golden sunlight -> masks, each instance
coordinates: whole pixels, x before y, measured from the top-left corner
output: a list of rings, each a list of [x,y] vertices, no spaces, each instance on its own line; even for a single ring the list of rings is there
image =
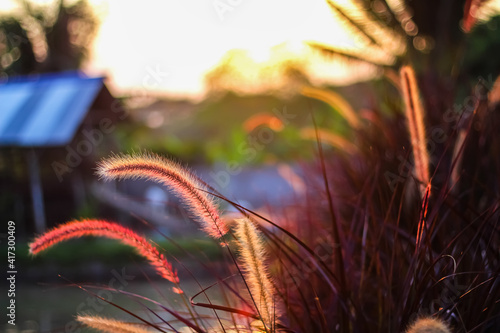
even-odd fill
[[[315,57],[304,43],[311,42],[332,46],[358,55],[366,51],[367,41],[346,28],[346,23],[328,0],[298,0],[294,1],[278,0],[269,3],[263,0],[243,1],[215,0],[211,1],[189,0],[160,1],[156,0],[131,1],[117,0],[88,0],[101,24],[91,50],[91,56],[83,68],[91,75],[107,75],[109,85],[117,94],[158,93],[189,97],[202,97],[208,88],[205,77],[215,70],[235,52],[245,56],[239,56],[239,86],[245,85],[244,92],[280,88],[280,67],[291,62],[300,63],[302,68],[315,83],[349,84],[376,74],[374,67],[364,64],[350,66],[344,61],[326,61],[321,57]],[[404,52],[404,42],[375,25],[368,27],[376,37],[384,40],[388,49],[370,52],[369,56],[374,62],[391,64],[395,56]],[[11,0],[2,2],[1,11],[19,12],[19,4]],[[31,2],[39,6],[56,5],[56,0],[37,0]],[[353,5],[351,0],[337,1],[348,11]],[[363,11],[354,11],[359,19],[363,19]]]
[[[178,1],[142,1],[139,10],[137,2],[113,0],[101,0],[95,6],[101,14],[102,24],[95,44],[93,58],[87,68],[97,73],[105,71],[109,74],[113,87],[122,91],[132,89],[165,90],[174,94],[200,95],[204,92],[203,76],[212,70],[228,52],[234,49],[246,50],[253,63],[244,68],[264,67],[269,60],[276,62],[276,54],[271,54],[271,47],[284,43],[294,46],[297,57],[303,57],[303,41],[316,40],[331,44],[352,47],[355,42],[345,34],[341,24],[332,20],[332,14],[324,0],[310,1],[296,1],[291,4],[287,1],[276,1],[271,4],[264,1],[238,2],[229,9],[229,5],[220,7],[222,2]],[[290,58],[292,50],[288,50],[287,54],[281,53],[285,60]],[[153,81],[148,78],[153,76],[155,71],[157,74]],[[126,50],[120,49],[119,45],[126,45]]]

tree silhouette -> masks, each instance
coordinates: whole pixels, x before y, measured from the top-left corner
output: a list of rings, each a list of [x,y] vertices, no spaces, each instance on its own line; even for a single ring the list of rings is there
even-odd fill
[[[350,7],[333,0],[326,0],[336,18],[343,22],[345,26],[360,42],[362,50],[347,50],[317,43],[309,43],[313,47],[326,53],[358,61],[367,62],[381,68],[393,67],[398,68],[403,63],[411,62],[424,68],[442,73],[446,73],[461,60],[467,43],[467,34],[473,33],[475,25],[478,25],[478,18],[487,18],[499,13],[491,5],[495,1],[473,0],[447,1],[443,0],[399,1],[375,0],[352,0]]]
[[[0,77],[6,77],[33,73],[52,72],[78,69],[89,54],[89,48],[97,30],[98,22],[90,6],[86,0],[81,0],[68,6],[61,0],[53,6],[36,7],[28,1],[20,0],[21,14],[8,16],[0,18]]]
[[[359,48],[345,49],[316,42],[309,42],[311,48],[330,58],[346,59],[354,63],[366,63],[372,65],[391,82],[397,82],[398,70],[402,65],[411,64],[415,69],[422,88],[421,94],[428,112],[428,122],[430,126],[439,124],[445,109],[471,94],[467,91],[463,91],[463,87],[468,87],[470,91],[481,76],[487,75],[492,78],[487,81],[493,81],[498,75],[500,69],[492,56],[499,46],[500,36],[494,27],[498,20],[498,9],[494,7],[495,1],[473,0],[448,1],[444,0],[399,1],[377,0],[354,0],[347,3],[334,0],[326,0],[334,16],[344,23],[345,27],[358,41]]]

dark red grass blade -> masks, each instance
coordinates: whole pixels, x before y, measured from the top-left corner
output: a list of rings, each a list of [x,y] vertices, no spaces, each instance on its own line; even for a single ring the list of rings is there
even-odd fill
[[[346,293],[347,289],[345,274],[345,268],[343,260],[342,249],[342,243],[340,236],[340,232],[333,204],[333,201],[327,176],[326,171],[325,161],[321,144],[321,141],[314,115],[312,115],[312,118],[316,134],[316,140],[320,162],[321,167],[321,171],[328,200],[328,206],[330,213],[331,217],[332,231],[332,236],[336,245],[335,247],[336,251],[336,258],[338,267],[337,271],[340,278],[340,283],[342,291]]]
[[[157,313],[147,306],[143,304],[142,304],[146,309],[159,319],[165,324],[169,326],[174,332],[178,332],[170,323],[165,320],[159,315]]]
[[[226,201],[241,211],[245,211],[272,225],[274,227],[284,233],[293,240],[301,247],[302,247],[313,260],[315,266],[321,273],[327,283],[331,289],[334,293],[338,294],[337,288],[333,284],[329,277],[328,278],[327,271],[331,278],[335,279],[335,275],[330,270],[326,264],[320,259],[315,257],[318,257],[311,248],[307,246],[304,242],[299,239],[293,234],[270,220],[261,215],[234,202],[222,196],[208,192],[211,194],[221,199]]]
[[[421,240],[424,233],[424,229],[426,229],[426,222],[429,200],[429,199],[431,191],[431,184],[429,183],[426,188],[426,190],[422,203],[422,207],[420,212],[420,216],[418,226],[416,239],[415,252],[416,252],[420,249],[421,245]]]
[[[204,292],[205,294],[207,290],[213,287],[219,283],[220,282],[215,282],[205,288],[203,288],[197,293],[190,298],[191,303],[196,306],[200,306],[208,308],[210,308],[210,306],[213,306],[213,309],[217,309],[222,310],[222,308],[228,309],[232,309],[233,308],[227,307],[226,307],[219,305],[212,304],[212,303],[208,304],[199,302],[195,302],[194,299]],[[245,302],[248,307],[251,307],[241,296],[229,286],[225,283],[225,281],[237,275],[232,275],[221,280],[224,284],[230,288],[230,290],[234,292],[241,300]],[[260,318],[257,314],[253,313],[252,312],[250,317],[251,317],[255,319],[259,319]],[[233,310],[237,310],[235,311],[231,311],[223,310],[225,311],[234,313],[238,313],[237,311],[242,311],[244,313],[250,313],[242,310],[233,309]]]
[[[149,223],[145,220],[134,214],[132,215],[148,227],[154,230],[176,247],[176,248],[180,250],[185,254],[194,259],[205,268],[214,276],[216,276],[210,266],[205,264],[204,262],[197,258],[190,252],[186,250],[180,245],[172,238],[163,233],[159,228]],[[173,256],[171,257],[183,267],[183,268],[191,277],[198,285],[200,289],[203,289],[201,285],[196,277],[182,262],[182,261]],[[214,309],[214,314],[223,330],[225,330],[221,321],[216,311]],[[209,295],[205,295],[208,301],[211,302],[208,296]],[[191,309],[197,314],[195,308]]]
[[[107,300],[88,290],[88,288],[107,290],[130,296],[136,298],[148,301],[158,306],[173,316],[181,322],[194,330],[198,333],[204,333],[206,332],[199,327],[193,324],[188,320],[174,311],[169,309],[160,303],[156,301],[141,295],[126,291],[105,286],[80,285],[63,278],[73,285],[108,303],[132,315],[138,319],[144,322],[145,321],[135,315],[129,311]],[[164,331],[152,324],[151,326],[156,328],[162,332]],[[149,324],[148,322],[145,323]]]
[[[113,302],[109,301],[106,299],[87,289],[82,285],[75,283],[60,275],[57,275],[62,278],[71,284],[86,292],[95,297],[121,310],[135,318],[152,327],[153,327],[159,331],[164,333],[168,333],[162,329],[158,326],[148,321],[128,310],[124,308]],[[204,332],[202,331],[196,331],[199,332]]]
[[[314,297],[315,303],[314,301],[317,310],[320,315],[320,320],[322,331],[323,332],[327,333],[329,331],[328,328],[327,322],[325,316],[325,314],[320,302],[319,303],[319,298],[317,295],[316,289],[315,291],[313,287],[313,290],[315,298]]]

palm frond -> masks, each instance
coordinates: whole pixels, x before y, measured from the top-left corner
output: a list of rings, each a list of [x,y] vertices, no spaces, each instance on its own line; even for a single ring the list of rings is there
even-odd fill
[[[349,25],[353,30],[353,31],[357,31],[360,35],[369,40],[371,44],[381,47],[384,46],[379,43],[379,41],[374,38],[371,33],[368,32],[367,28],[363,22],[355,18],[340,6],[336,4],[334,0],[326,0],[331,9],[339,15],[341,19]]]
[[[317,50],[322,54],[329,57],[339,57],[345,59],[349,61],[365,63],[371,65],[381,68],[388,68],[392,66],[396,59],[393,59],[388,63],[379,62],[375,60],[369,59],[359,52],[350,51],[314,42],[307,42],[307,45],[311,47],[312,49]]]

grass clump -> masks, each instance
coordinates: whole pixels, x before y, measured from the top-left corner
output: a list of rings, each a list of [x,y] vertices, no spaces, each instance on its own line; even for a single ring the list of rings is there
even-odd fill
[[[459,29],[460,18],[465,20],[467,33],[473,30],[473,20],[464,2],[453,2],[453,9],[443,14],[455,16],[438,22],[452,22],[440,31],[420,14],[434,8],[426,2],[414,3],[415,16],[411,18],[408,4],[403,1],[399,11],[383,1],[371,2],[371,24],[386,24],[401,46],[381,62],[323,47],[322,52],[369,63],[380,69],[388,88],[374,95],[371,107],[358,111],[338,96],[309,88],[303,91],[305,95],[332,104],[352,127],[348,142],[313,123],[306,136],[316,140],[317,162],[307,165],[304,180],[308,188],[283,210],[273,209],[272,218],[261,212],[252,211],[225,197],[190,172],[166,158],[154,155],[119,155],[104,161],[99,168],[99,176],[106,178],[144,178],[167,186],[182,200],[202,229],[222,249],[225,271],[215,273],[209,264],[200,259],[199,265],[217,281],[212,285],[201,286],[195,294],[171,294],[167,300],[182,301],[177,308],[137,295],[127,295],[140,303],[140,310],[130,311],[112,302],[145,328],[162,332],[179,331],[209,332],[247,331],[268,332],[403,332],[413,323],[408,332],[448,332],[450,326],[457,332],[497,332],[500,325],[500,204],[500,138],[498,134],[500,123],[499,85],[481,83],[464,88],[458,65],[449,63],[449,40],[433,49],[429,46],[443,35],[454,41],[466,40],[465,32]],[[331,8],[370,42],[370,47],[379,50],[394,39],[371,36],[376,30],[364,27],[361,17],[354,17],[330,0]],[[238,209],[241,218],[233,222],[219,211],[216,200],[224,201]],[[181,261],[176,262],[167,254],[151,250],[157,258],[163,258],[177,270],[185,270]],[[471,97],[458,106],[453,103],[464,89],[470,90]],[[62,233],[68,238],[81,235],[64,233],[67,226],[63,225],[48,233]],[[215,302],[209,295],[217,286],[223,302]],[[336,148],[332,151],[323,145],[325,139]],[[179,279],[174,291],[181,291],[183,280]],[[117,325],[109,319],[100,319],[99,323]],[[93,322],[87,317],[80,317],[85,325]],[[44,243],[42,234],[32,244]],[[197,313],[201,308],[209,310],[208,314]],[[157,267],[158,261],[145,257]],[[418,25],[421,30],[405,30]]]

